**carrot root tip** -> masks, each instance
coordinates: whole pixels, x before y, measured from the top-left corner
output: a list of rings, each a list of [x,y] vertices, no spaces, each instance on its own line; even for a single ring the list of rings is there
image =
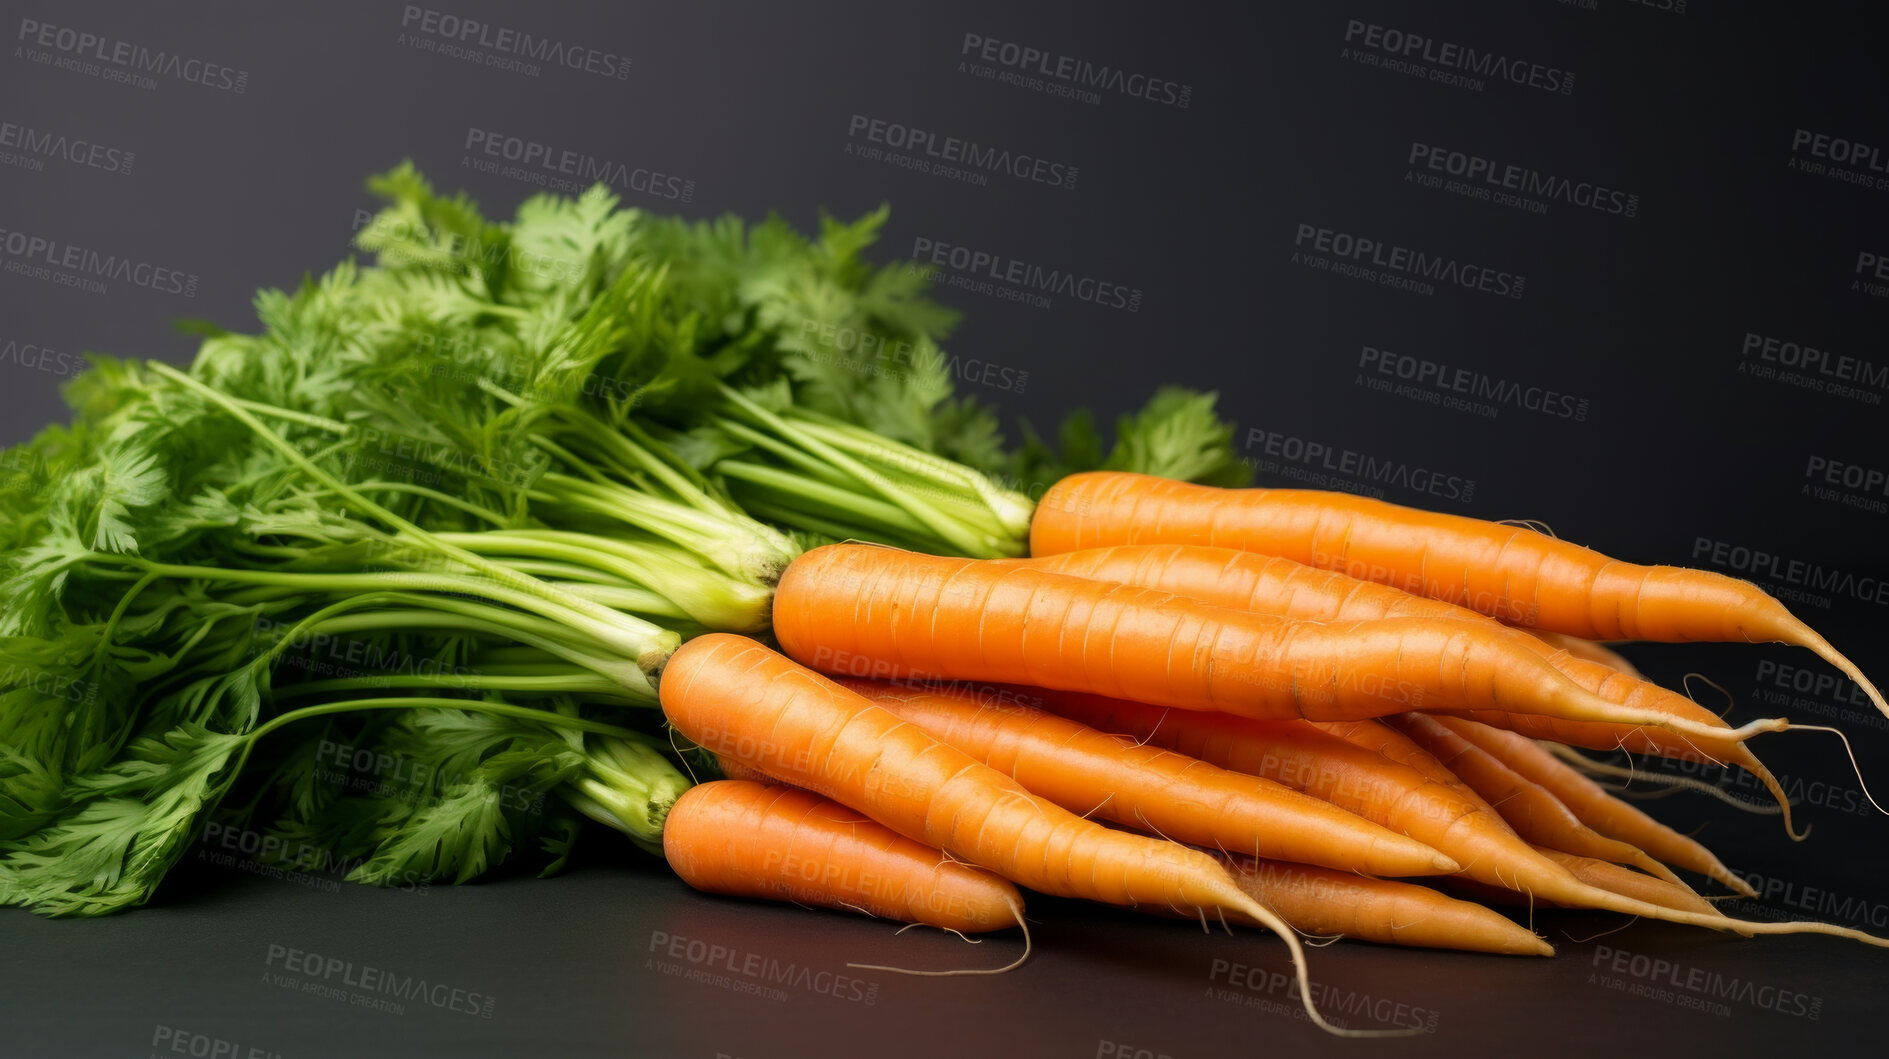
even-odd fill
[[[1025,947],[1023,953],[1009,964],[998,968],[970,968],[946,970],[924,970],[851,962],[846,965],[851,968],[926,977],[938,977],[1003,974],[1020,968],[1030,957],[1033,947],[1027,923],[1017,902],[1011,900],[1007,902],[1024,937]],[[894,934],[900,934],[918,924],[908,924]],[[971,941],[960,932],[953,930],[962,940]]]
[[[1889,815],[1889,809],[1885,809],[1873,796],[1862,773],[1847,735],[1835,727],[1819,725],[1796,725],[1795,729],[1805,731],[1821,731],[1836,735],[1842,742],[1854,773],[1858,780],[1860,789],[1872,806],[1879,812]],[[1806,828],[1806,838],[1808,833],[1808,828]]]

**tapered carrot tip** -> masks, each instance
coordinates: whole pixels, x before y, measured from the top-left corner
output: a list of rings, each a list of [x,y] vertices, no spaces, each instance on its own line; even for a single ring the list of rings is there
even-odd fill
[[[1806,623],[1797,617],[1780,601],[1756,586],[1733,578],[1722,578],[1728,587],[1721,588],[1725,598],[1717,601],[1716,612],[1734,625],[1737,635],[1719,637],[1726,639],[1741,638],[1753,642],[1780,642],[1812,651],[1858,685],[1882,714],[1889,717],[1889,703],[1873,682],[1868,679],[1855,664]],[[1698,571],[1681,570],[1678,576],[1699,575]]]
[[[1688,888],[1608,862],[1551,849],[1536,847],[1546,856],[1568,870],[1579,881],[1606,891],[1676,910],[1722,917],[1723,913]]]
[[[1799,636],[1786,641],[1811,650],[1852,680],[1860,687],[1883,715],[1889,716],[1889,703],[1875,685],[1845,656],[1839,652],[1824,638],[1793,617],[1792,621],[1799,631]]]
[[[1503,955],[1551,956],[1555,950],[1545,940],[1490,908],[1411,883],[1374,878],[1322,868],[1221,854],[1215,856],[1225,865],[1241,890],[1271,909],[1297,929],[1310,934],[1338,934],[1380,944],[1451,949]]]

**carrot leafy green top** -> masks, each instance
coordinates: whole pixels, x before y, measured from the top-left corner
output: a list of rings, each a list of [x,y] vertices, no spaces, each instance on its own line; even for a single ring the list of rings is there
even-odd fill
[[[0,901],[55,914],[94,914],[143,903],[211,812],[367,882],[464,879],[541,850],[557,864],[584,814],[652,846],[683,779],[636,729],[651,729],[655,675],[681,638],[707,630],[766,631],[775,581],[808,541],[849,536],[962,555],[1016,555],[1025,542],[1032,505],[1001,478],[1104,461],[1093,431],[1074,421],[1063,460],[1038,443],[1006,454],[992,411],[955,395],[940,347],[957,314],[927,298],[923,271],[865,262],[887,210],[803,236],[779,218],[693,222],[624,208],[605,190],[527,199],[510,222],[491,221],[464,195],[443,196],[405,164],[369,182],[387,204],[356,238],[373,263],[344,262],[292,289],[259,292],[254,334],[191,321],[203,343],[189,369],[102,356],[66,390],[73,416],[0,459]],[[1210,397],[1166,394],[1124,428],[1109,465],[1215,479],[1234,463]],[[428,777],[398,789],[335,762],[336,747]]]

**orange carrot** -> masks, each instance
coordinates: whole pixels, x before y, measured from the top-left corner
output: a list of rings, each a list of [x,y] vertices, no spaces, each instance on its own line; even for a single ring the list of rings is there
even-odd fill
[[[1605,751],[1619,750],[1714,765],[1737,764],[1767,788],[1777,805],[1786,831],[1799,839],[1802,835],[1794,830],[1790,799],[1780,783],[1746,746],[1736,740],[1677,733],[1655,728],[1623,729],[1620,725],[1580,722],[1511,711],[1468,710],[1450,711],[1453,715],[1533,739]],[[1640,693],[1632,692],[1628,699],[1636,698]]]
[[[1604,859],[1586,857],[1557,849],[1538,846],[1538,851],[1567,870],[1581,881],[1595,887],[1641,901],[1723,919],[1724,914],[1713,905],[1687,887],[1635,871]]]
[[[1017,702],[1014,697],[958,686],[924,686],[841,679],[839,684],[1022,784],[1028,790],[1074,812],[1154,832],[1172,840],[1268,858],[1387,876],[1415,876],[1454,873],[1461,866],[1428,846],[1273,781],[1231,772],[1162,748],[1141,744]]]
[[[1662,797],[1683,790],[1689,790],[1712,798],[1740,811],[1756,815],[1774,815],[1780,812],[1778,805],[1749,802],[1718,786],[1697,778],[1636,767],[1633,763],[1622,765],[1590,757],[1565,744],[1539,739],[1536,744],[1583,775],[1591,778],[1604,777],[1624,781],[1620,786],[1601,785],[1607,792],[1624,791],[1635,781],[1643,781],[1665,789],[1660,792],[1647,792],[1643,797]]]
[[[1324,1021],[1313,1002],[1303,948],[1289,925],[1243,892],[1212,857],[1179,844],[1108,829],[1027,792],[1021,785],[834,683],[751,640],[730,634],[710,634],[689,640],[670,657],[658,687],[665,715],[676,730],[704,748],[850,806],[894,831],[1040,892],[1130,906],[1149,904],[1243,913],[1277,933],[1289,948],[1308,1018],[1331,1033],[1359,1035]]]
[[[986,871],[958,863],[851,810],[803,790],[742,780],[723,780],[693,786],[677,800],[663,826],[663,849],[669,864],[688,885],[707,892],[863,911],[873,915],[969,933],[1018,925],[1023,901],[1014,885]]]
[[[1335,935],[1382,944],[1464,950],[1498,954],[1553,956],[1554,948],[1535,934],[1488,908],[1452,898],[1420,885],[1367,877],[1326,868],[1233,855],[1218,856],[1245,892],[1275,911],[1296,929],[1311,935]]]
[[[1645,850],[1639,849],[1621,836],[1608,835],[1558,800],[1556,788],[1530,792],[1516,777],[1534,782],[1532,775],[1515,768],[1511,758],[1494,747],[1470,740],[1501,763],[1499,768],[1484,767],[1479,776],[1487,781],[1487,787],[1475,788],[1393,724],[1397,719],[1316,724],[1318,729],[1354,745],[1383,755],[1388,759],[1448,785],[1497,811],[1526,839],[1577,853],[1584,849],[1603,860],[1624,858],[1689,893],[1693,892]],[[1532,741],[1447,714],[1425,715],[1460,735],[1469,728],[1519,741],[1548,758],[1550,763],[1572,772]],[[1622,840],[1616,847],[1603,844],[1609,838]],[[1573,828],[1565,819],[1573,812]]]
[[[1710,903],[1691,891],[1607,861],[1579,856],[1546,847],[1535,847],[1538,853],[1566,870],[1582,883],[1631,899],[1706,916],[1723,918],[1723,914]],[[1587,908],[1586,902],[1572,904],[1469,880],[1458,879],[1450,883],[1450,888],[1487,902],[1512,906],[1535,904],[1553,907]]]
[[[1514,771],[1546,789],[1587,825],[1600,833],[1631,843],[1664,862],[1710,877],[1750,898],[1757,892],[1700,843],[1664,825],[1616,796],[1535,742],[1520,735],[1448,715],[1437,715],[1434,719],[1468,741],[1497,756]]]
[[[1577,658],[1605,666],[1627,676],[1644,680],[1644,676],[1629,660],[1605,644],[1575,636],[1541,630],[1531,630],[1550,646],[1567,652]]]
[[[1889,948],[1889,941],[1849,928],[1814,922],[1754,923],[1659,905],[1584,883],[1559,864],[1521,840],[1495,812],[1418,772],[1299,722],[1261,722],[1225,715],[1166,709],[1090,695],[1044,693],[1049,708],[1102,730],[1121,732],[1229,768],[1271,778],[1320,797],[1432,846],[1464,865],[1463,877],[1572,907],[1602,909],[1659,920],[1751,934],[1824,933]]]
[[[817,668],[858,676],[974,679],[1088,691],[1188,709],[1214,709],[1257,717],[1339,720],[1416,708],[1524,710],[1583,720],[1652,725],[1719,738],[1787,727],[1781,719],[1755,721],[1736,731],[1651,711],[1628,710],[1582,689],[1518,641],[1533,639],[1481,621],[1412,618],[1350,623],[1302,622],[1204,605],[1185,597],[990,561],[938,557],[867,545],[829,545],[806,552],[791,564],[776,589],[773,632],[789,654]]]
[[[1283,558],[1228,548],[1201,545],[1156,543],[1115,545],[1043,554],[1004,563],[1099,580],[1119,582],[1190,597],[1218,606],[1315,621],[1339,621],[1402,617],[1485,617],[1474,611]]]
[[[1291,618],[1328,622],[1420,617],[1495,621],[1473,610],[1278,557],[1198,545],[1119,545],[1015,561],[1011,564],[1159,590],[1212,604]],[[1511,722],[1492,710],[1475,714],[1491,724],[1529,726],[1538,737],[1553,729],[1561,740],[1601,750],[1625,745],[1629,750],[1712,764],[1737,764],[1765,784],[1782,805],[1789,831],[1788,799],[1773,775],[1740,740],[1726,736],[1683,736],[1657,728],[1552,720],[1535,713]],[[1682,718],[1710,728],[1731,730],[1719,717],[1686,698],[1607,665],[1560,651],[1544,638],[1550,635],[1504,630],[1514,645],[1535,651],[1580,686],[1612,703]]]
[[[1236,771],[1271,779],[1338,805],[1386,827],[1432,845],[1464,866],[1462,874],[1494,885],[1513,886],[1517,877],[1506,862],[1529,857],[1528,847],[1493,809],[1477,796],[1298,721],[1256,721],[1224,715],[1172,710],[1093,695],[1043,692],[1046,707],[1100,730],[1119,733]]]
[[[1631,865],[1674,886],[1684,886],[1671,870],[1634,845],[1604,836],[1585,825],[1550,792],[1515,772],[1496,756],[1474,744],[1438,720],[1421,713],[1409,713],[1390,719],[1388,723],[1409,737],[1462,780],[1501,814],[1519,836],[1530,843],[1593,859]]]
[[[1489,805],[1481,794],[1427,750],[1389,723],[1389,719],[1368,719],[1344,722],[1314,723],[1317,729],[1353,745],[1382,755],[1392,762],[1412,769],[1437,782],[1444,783],[1462,794]]]
[[[1664,899],[1653,902],[1677,908],[1716,912],[1664,865],[1631,844],[1605,836],[1583,822],[1553,796],[1508,769],[1506,760],[1492,752],[1481,756],[1461,754],[1461,747],[1451,747],[1448,754],[1432,742],[1415,740],[1405,732],[1410,717],[1423,717],[1439,723],[1456,721],[1448,715],[1411,715],[1387,719],[1315,725],[1322,731],[1419,772],[1470,797],[1499,814],[1520,837],[1545,851],[1634,864],[1688,897],[1681,905]],[[1661,895],[1665,890],[1622,891],[1575,871],[1576,878],[1628,896]]]
[[[1889,704],[1857,667],[1774,598],[1748,582],[1705,570],[1630,564],[1527,528],[1414,509],[1344,493],[1288,489],[1225,489],[1121,472],[1090,472],[1063,478],[1044,495],[1032,519],[1031,552],[1042,555],[1115,544],[1178,543],[1213,545],[1279,556],[1457,603],[1515,624],[1599,640],[1782,642],[1810,649],[1862,686],[1879,709],[1889,716]]]

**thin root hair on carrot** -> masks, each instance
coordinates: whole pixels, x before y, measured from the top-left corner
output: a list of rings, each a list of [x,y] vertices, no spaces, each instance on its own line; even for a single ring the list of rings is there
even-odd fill
[[[1725,701],[1725,706],[1718,711],[1718,715],[1722,717],[1736,704],[1736,699],[1728,689],[1704,674],[1695,671],[1686,673],[1681,679],[1681,686],[1686,696],[1696,702],[1698,698],[1691,692],[1690,683],[1695,678],[1719,692]]]
[[[1703,750],[1689,738],[1683,734],[1675,731],[1670,734],[1703,760],[1717,767],[1726,767],[1726,762]],[[1727,732],[1740,732],[1762,723],[1775,726],[1765,728],[1764,731],[1780,731],[1789,730],[1789,722],[1782,719],[1762,719],[1754,721],[1740,729],[1726,729]],[[1647,726],[1642,725],[1631,730],[1628,735],[1644,735],[1644,730]],[[1624,736],[1616,749],[1631,756],[1631,752],[1626,750],[1624,744]]]
[[[1613,928],[1599,932],[1583,938],[1577,938],[1563,930],[1564,937],[1574,944],[1582,944],[1626,930],[1634,924],[1641,917],[1635,916],[1630,916],[1627,921]]]
[[[1160,719],[1156,721],[1155,725],[1147,732],[1145,736],[1135,742],[1135,746],[1145,746],[1153,740],[1161,725],[1165,720],[1171,708],[1164,710]]]
[[[1753,802],[1743,800],[1715,785],[1693,777],[1678,776],[1656,771],[1642,771],[1631,765],[1621,766],[1591,758],[1570,747],[1556,743],[1543,743],[1549,752],[1590,775],[1603,776],[1622,781],[1618,786],[1602,785],[1620,795],[1638,800],[1667,797],[1682,790],[1692,791],[1710,796],[1738,810],[1755,815],[1779,815],[1783,808],[1774,802]],[[1642,781],[1661,785],[1658,791],[1631,790],[1631,784]],[[1623,751],[1632,763],[1632,753]]]
[[[1141,808],[1137,807],[1135,811],[1135,815],[1142,825],[1159,837],[1168,841],[1175,841],[1149,821]],[[1104,802],[1106,805],[1107,798]]]
[[[951,927],[941,927],[937,928],[956,935],[964,942],[970,944],[982,944],[987,939],[979,938],[973,938],[963,932]],[[924,924],[914,922],[905,925],[894,932],[894,936],[899,936],[907,931]]]
[[[1079,814],[1080,818],[1087,819],[1107,806],[1109,802],[1113,800],[1116,792],[1110,792],[1086,812]],[[1141,822],[1146,824],[1145,816]],[[1137,808],[1137,816],[1141,815]],[[1149,830],[1153,830],[1152,825]]]
[[[1544,521],[1530,518],[1516,518],[1496,520],[1495,525],[1508,525],[1528,529],[1552,538],[1559,539],[1557,535],[1550,525]]]
[[[1279,936],[1287,945],[1292,962],[1304,1009],[1312,1022],[1327,1032],[1337,1036],[1360,1038],[1404,1037],[1424,1033],[1424,1027],[1407,1027],[1395,1029],[1350,1029],[1333,1024],[1320,1013],[1312,998],[1314,992],[1304,948],[1298,934],[1274,913],[1259,902],[1246,897],[1240,909]]]
[[[1884,809],[1882,805],[1873,797],[1862,774],[1851,744],[1846,734],[1834,727],[1819,725],[1795,725],[1796,730],[1809,731],[1822,731],[1836,735],[1842,742],[1859,784],[1860,789],[1872,806],[1885,815],[1889,815],[1889,809]]]
[[[924,970],[851,962],[846,965],[852,968],[925,977],[940,977],[1005,974],[1020,967],[1029,959],[1033,945],[1028,927],[1019,904],[1013,900],[1006,900],[1024,937],[1025,947],[1023,953],[1012,962],[1002,967],[988,969],[970,968],[947,970]],[[908,924],[893,935],[898,936],[911,927],[922,924]],[[949,930],[964,940],[969,941],[961,931]]]
[[[702,781],[695,774],[686,754],[676,744],[676,730],[673,725],[665,725],[667,739],[678,760],[682,763],[684,769],[688,772],[691,782],[699,785]]]

